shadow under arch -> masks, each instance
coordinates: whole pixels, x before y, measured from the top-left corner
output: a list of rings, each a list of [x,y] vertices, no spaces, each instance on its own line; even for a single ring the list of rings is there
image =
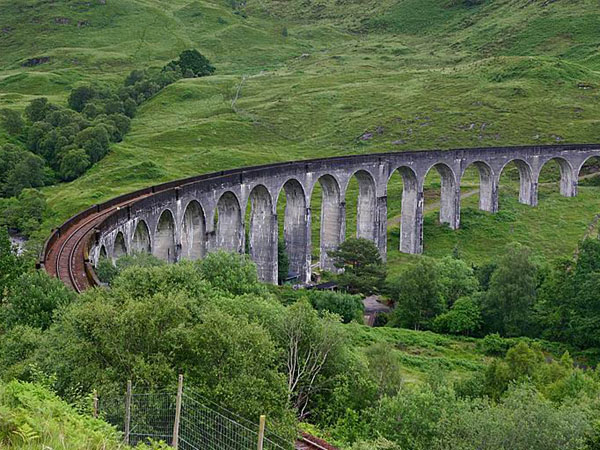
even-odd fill
[[[285,182],[278,195],[278,204],[282,197],[282,193],[285,193],[285,204],[283,226],[283,239],[289,263],[289,277],[297,279],[302,282],[310,281],[310,212],[307,205],[305,189],[298,180],[291,178]]]
[[[439,219],[440,223],[446,224],[452,229],[458,229],[460,222],[460,191],[455,172],[449,166],[444,163],[435,163],[426,171],[425,179],[432,169],[435,169],[439,175],[441,180],[440,197],[440,208]]]
[[[467,166],[463,171],[460,182],[462,183],[465,176],[469,169],[473,168],[477,170],[479,179],[479,208],[480,210],[494,213],[498,211],[498,188],[492,168],[486,163],[482,161],[475,161]]]
[[[156,228],[154,242],[154,256],[162,260],[169,262],[175,262],[177,259],[175,241],[175,223],[172,212],[168,209],[165,209],[160,216]]]
[[[131,245],[131,253],[151,253],[151,242],[149,228],[144,220],[139,220],[137,224],[132,238]]]
[[[249,241],[248,245],[251,258],[255,263],[257,267],[258,276],[261,281],[276,284],[278,280],[277,240],[277,217],[274,213],[272,195],[264,185],[257,185],[251,192],[249,197],[250,209],[249,235],[248,236]]]
[[[244,237],[243,226],[240,203],[236,195],[232,191],[227,191],[221,195],[217,205],[215,218],[216,224],[216,240],[217,248],[221,250],[237,253],[241,253],[243,249],[243,241]]]
[[[388,182],[387,191],[389,192],[390,181],[396,172],[402,177],[402,190],[400,223],[400,237],[399,248],[402,253],[417,254],[422,252],[422,218],[423,194],[419,187],[417,176],[413,169],[406,166],[402,166],[392,171]]]
[[[201,259],[206,254],[206,226],[204,210],[198,201],[193,200],[188,203],[183,217],[181,231],[181,258],[191,260]]]
[[[113,247],[113,261],[115,261],[122,257],[127,255],[127,249],[124,235],[120,230],[116,235]]]

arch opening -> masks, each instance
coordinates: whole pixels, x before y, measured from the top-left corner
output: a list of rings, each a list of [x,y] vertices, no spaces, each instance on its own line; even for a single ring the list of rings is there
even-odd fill
[[[171,211],[167,209],[162,212],[157,225],[154,242],[154,255],[158,258],[168,262],[174,262],[177,260],[175,240],[175,222]]]
[[[206,229],[204,212],[199,202],[193,200],[187,205],[183,218],[181,232],[181,255],[182,259],[195,260],[203,258],[206,252]]]
[[[132,253],[151,253],[151,245],[150,234],[149,229],[145,221],[141,220],[137,223],[134,233],[131,244],[131,249]]]
[[[520,159],[514,159],[505,165],[500,172],[500,179],[502,184],[511,184],[518,180],[519,184],[519,202],[526,205],[535,206],[537,205],[537,180],[534,180],[532,168],[528,163]]]
[[[113,261],[115,261],[122,257],[127,255],[127,249],[125,239],[123,233],[119,231],[115,239],[113,249]]]
[[[376,242],[376,234],[377,230],[376,217],[376,213],[377,203],[375,182],[372,175],[362,169],[353,175],[352,180],[356,180],[358,185],[358,194],[356,200],[356,226],[355,237],[362,238]],[[347,189],[346,194],[347,200],[349,191]]]
[[[577,191],[577,179],[575,171],[570,163],[565,159],[560,157],[556,157],[545,162],[540,169],[537,180],[543,194],[553,191],[556,185],[558,185],[560,194],[566,197],[572,197],[576,195]]]
[[[487,163],[480,161],[475,161],[466,168],[463,173],[460,181],[461,187],[464,186],[469,190],[464,194],[467,197],[478,195],[479,199],[479,210],[495,213],[498,209],[498,195],[497,184],[495,181],[493,172],[491,168]],[[478,189],[474,188],[478,180]]]
[[[318,181],[321,193],[320,212],[319,251],[319,263],[322,270],[334,272],[338,270],[335,265],[330,253],[338,248],[345,236],[345,204],[342,202],[339,184],[333,176],[329,175],[323,175]],[[311,198],[311,207],[314,202],[314,197],[318,196],[318,190],[315,190]]]
[[[262,281],[270,283],[277,283],[278,279],[278,271],[277,248],[278,239],[277,226],[277,217],[273,210],[273,202],[270,192],[262,184],[254,188],[250,194],[248,205],[249,210],[248,249],[248,253],[257,266],[258,277]]]
[[[392,233],[399,236],[399,250],[404,253],[416,254],[422,252],[423,214],[423,195],[422,186],[420,186],[415,172],[410,167],[402,166],[394,171],[388,181],[387,191],[388,203],[388,214],[390,217],[388,223],[399,226],[399,233]]]
[[[439,223],[446,224],[452,229],[458,229],[460,222],[460,191],[456,176],[453,170],[447,165],[443,163],[437,163],[430,168],[425,178],[425,183],[428,188],[424,195],[425,201],[430,196],[434,199],[439,188],[439,201],[434,205],[437,210],[439,207]]]
[[[303,186],[296,179],[290,179],[285,183],[278,196],[277,209],[279,211],[283,210],[283,221],[279,221],[280,233],[283,237],[283,243],[288,260],[289,269],[287,276],[282,274],[282,278],[292,281],[306,282],[310,280],[310,263],[311,259],[310,246],[311,239],[310,234],[310,221],[311,217],[306,200],[306,195]]]
[[[241,253],[243,249],[244,232],[243,227],[240,204],[236,196],[232,192],[228,191],[222,195],[217,204],[216,229],[216,236],[217,248],[230,252]]]

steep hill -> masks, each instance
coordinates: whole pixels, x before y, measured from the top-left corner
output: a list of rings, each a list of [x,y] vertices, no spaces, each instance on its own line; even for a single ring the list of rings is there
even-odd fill
[[[71,87],[82,81],[118,83],[134,68],[163,65],[184,49],[196,47],[218,67],[215,76],[174,83],[142,107],[125,141],[113,148],[112,153],[75,182],[45,189],[56,214],[50,221],[53,225],[84,206],[141,186],[203,172],[266,162],[340,154],[450,147],[598,141],[600,106],[597,89],[600,84],[600,12],[596,1],[434,0],[334,1],[284,0],[210,1],[107,0],[50,2],[38,0],[0,1],[0,107],[21,109],[34,96],[44,95],[63,103]],[[510,238],[522,240],[549,254],[571,251],[594,217],[596,188],[584,188],[577,207],[565,209],[554,189],[538,209],[528,210],[508,200],[504,206],[523,230],[515,234],[512,224],[497,232],[498,246]],[[489,248],[481,249],[475,224],[450,237],[430,220],[425,237],[427,251],[438,255],[454,245],[464,248],[467,257],[479,260],[491,256]],[[390,219],[399,213],[398,188],[392,187]],[[558,224],[535,235],[536,224],[559,216]],[[486,217],[476,221],[495,229],[497,223]],[[472,175],[466,180],[476,190],[476,181]],[[0,134],[0,143],[9,138]]]

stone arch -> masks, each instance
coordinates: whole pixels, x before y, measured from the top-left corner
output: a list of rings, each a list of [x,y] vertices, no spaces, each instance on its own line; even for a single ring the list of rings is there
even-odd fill
[[[460,188],[457,182],[457,177],[453,169],[444,163],[436,163],[427,170],[428,174],[434,167],[439,174],[441,179],[440,208],[439,219],[441,223],[448,224],[451,229],[458,229],[460,222]]]
[[[418,180],[417,176],[414,170],[406,166],[402,166],[392,171],[390,176],[397,172],[402,176],[403,183],[401,206],[400,229],[400,240],[399,247],[401,252],[414,254],[422,252],[423,207],[423,192]]]
[[[479,207],[481,210],[495,213],[498,209],[498,196],[497,185],[492,168],[486,163],[482,161],[476,161],[466,166],[461,176],[461,182],[466,171],[472,166],[477,169],[479,176]]]
[[[154,255],[158,258],[168,262],[174,262],[177,260],[175,240],[175,223],[173,215],[169,209],[165,209],[160,216],[156,228],[154,242]]]
[[[149,228],[144,220],[139,220],[136,226],[131,243],[131,249],[132,253],[151,253],[151,242]]]
[[[310,280],[310,211],[307,204],[306,197],[306,193],[301,183],[297,180],[292,178],[286,181],[279,194],[285,191],[285,206],[283,226],[283,235],[287,256],[288,254],[290,275],[297,277],[299,281],[306,282]]]
[[[524,160],[516,158],[509,161],[503,166],[499,172],[499,176],[501,176],[504,170],[510,163],[514,163],[518,170],[520,179],[519,202],[525,204],[532,206],[537,206],[537,180],[534,180],[533,171],[531,165]]]
[[[217,217],[216,230],[217,248],[223,250],[231,252],[241,253],[243,249],[243,239],[244,235],[240,203],[233,192],[227,190],[220,198],[217,204]]]
[[[321,269],[329,271],[337,271],[332,259],[329,255],[330,252],[336,250],[344,239],[345,231],[345,207],[341,197],[341,190],[338,181],[331,175],[326,174],[317,179],[322,189],[322,195],[320,229],[320,265]]]
[[[277,283],[278,270],[277,265],[277,217],[274,213],[272,196],[266,187],[262,185],[258,185],[251,192],[249,197],[251,210],[250,214],[249,233],[249,251],[251,258],[257,266],[258,277],[262,281],[272,283]]]
[[[549,163],[554,162],[558,163],[560,175],[560,194],[566,197],[574,197],[577,192],[577,179],[574,168],[570,162],[564,158],[560,157],[555,157],[549,159],[543,163],[539,170],[538,178],[544,168]]]
[[[206,227],[204,210],[198,201],[192,200],[187,205],[182,222],[181,233],[181,255],[183,259],[196,260],[202,258],[206,252]]]
[[[120,230],[116,235],[113,247],[113,260],[117,261],[116,260],[122,257],[127,255],[127,248],[124,235]]]
[[[376,220],[377,198],[375,181],[372,175],[368,172],[364,170],[359,170],[352,175],[358,182],[358,195],[357,208],[356,231],[356,237],[368,239],[374,242],[376,241],[377,227]]]

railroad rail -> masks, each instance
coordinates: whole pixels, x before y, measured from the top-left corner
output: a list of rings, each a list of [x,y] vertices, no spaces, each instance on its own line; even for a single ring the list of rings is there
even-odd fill
[[[337,450],[337,448],[329,444],[323,440],[311,435],[307,433],[302,433],[301,437],[297,441],[295,447],[296,450]]]

